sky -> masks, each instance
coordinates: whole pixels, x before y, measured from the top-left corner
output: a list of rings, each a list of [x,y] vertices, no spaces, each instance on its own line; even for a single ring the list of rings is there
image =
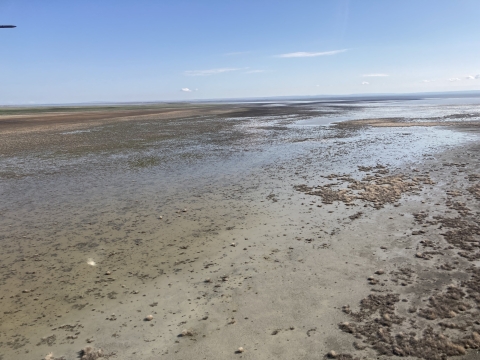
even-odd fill
[[[54,0],[0,0],[0,25],[17,25],[16,29],[0,29],[0,105],[60,103],[151,101],[317,95],[337,95],[375,93],[399,93],[480,90],[480,0],[299,0],[295,1],[269,0],[149,0],[88,0],[76,1]]]

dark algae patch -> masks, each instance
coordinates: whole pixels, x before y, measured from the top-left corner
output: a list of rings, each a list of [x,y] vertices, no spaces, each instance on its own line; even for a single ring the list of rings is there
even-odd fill
[[[431,179],[427,176],[417,176],[412,178],[408,178],[403,174],[387,176],[382,176],[383,173],[388,173],[388,171],[384,171],[382,166],[381,170],[374,175],[367,176],[359,180],[357,180],[348,175],[339,175],[333,174],[326,177],[329,180],[336,180],[336,182],[318,186],[296,185],[295,189],[309,195],[319,196],[324,204],[331,204],[335,202],[342,202],[349,204],[356,200],[362,200],[372,204],[376,208],[382,208],[386,204],[394,203],[400,199],[404,193],[409,193],[419,191],[424,184],[432,184]],[[371,168],[360,167],[362,171],[366,171]]]
[[[444,189],[444,203],[451,216],[435,215],[435,206],[428,211],[423,210],[413,214],[413,223],[421,225],[423,230],[412,230],[411,237],[418,237],[415,258],[438,263],[436,272],[427,265],[406,267],[390,272],[388,281],[406,288],[407,292],[397,293],[386,290],[372,289],[372,291],[387,291],[387,294],[371,294],[360,302],[358,311],[354,311],[348,306],[343,306],[343,312],[347,314],[351,320],[339,324],[339,329],[355,337],[354,347],[358,350],[372,349],[379,355],[404,357],[408,356],[431,360],[441,360],[449,357],[466,355],[470,351],[477,351],[480,347],[480,269],[475,263],[480,257],[480,214],[475,189],[466,184],[455,189]],[[435,184],[424,176],[421,180],[413,178],[408,187],[399,186],[400,190],[423,184]],[[396,195],[386,198],[398,201],[398,196],[405,191],[399,190]],[[476,175],[467,175],[468,181],[477,181]],[[308,194],[317,195],[314,189],[306,189]],[[444,275],[449,272],[455,272],[455,276]],[[367,172],[372,169],[360,169]],[[379,282],[370,282],[375,286]]]

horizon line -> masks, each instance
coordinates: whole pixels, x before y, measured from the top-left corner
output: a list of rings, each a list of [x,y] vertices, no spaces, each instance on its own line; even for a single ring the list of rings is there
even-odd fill
[[[90,105],[127,104],[138,105],[145,104],[168,103],[180,103],[203,102],[224,101],[233,100],[237,101],[244,100],[261,100],[286,98],[337,98],[360,97],[369,97],[376,96],[380,97],[385,96],[410,96],[451,94],[466,95],[476,93],[480,96],[480,89],[478,90],[439,91],[423,92],[389,93],[363,93],[339,94],[294,95],[261,96],[249,97],[231,97],[221,98],[199,99],[154,100],[143,100],[121,101],[96,101],[74,102],[46,103],[27,103],[5,104],[0,104],[0,107],[10,107],[21,106],[25,107],[46,106],[81,106]]]

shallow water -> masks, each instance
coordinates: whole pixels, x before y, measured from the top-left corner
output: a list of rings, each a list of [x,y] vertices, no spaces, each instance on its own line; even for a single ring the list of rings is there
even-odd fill
[[[36,223],[35,213],[44,220],[64,216],[94,199],[105,199],[97,206],[108,208],[115,203],[142,198],[147,202],[151,193],[161,189],[162,197],[174,196],[205,187],[223,186],[230,183],[243,181],[264,167],[308,159],[322,162],[321,169],[326,172],[341,171],[359,162],[369,166],[380,163],[398,167],[407,162],[421,161],[424,156],[477,139],[476,135],[435,127],[341,130],[328,125],[333,121],[349,120],[353,118],[379,117],[417,114],[421,118],[478,111],[478,105],[469,103],[449,105],[446,98],[433,104],[425,100],[419,104],[410,101],[360,104],[339,109],[337,104],[333,105],[338,116],[316,116],[305,119],[294,115],[212,119],[204,118],[166,123],[146,122],[93,127],[89,129],[40,135],[52,138],[53,142],[13,156],[3,156],[0,160],[0,193],[2,200],[0,211],[2,224],[12,225],[12,214],[29,213],[29,222]],[[111,133],[119,137],[118,142],[128,138],[128,144],[104,146]],[[313,110],[332,112],[325,104],[315,104]],[[187,130],[192,122],[202,131]],[[73,148],[69,144],[80,144],[80,150]],[[23,220],[17,220],[16,226],[22,226]],[[39,209],[37,213],[30,210],[32,206]]]

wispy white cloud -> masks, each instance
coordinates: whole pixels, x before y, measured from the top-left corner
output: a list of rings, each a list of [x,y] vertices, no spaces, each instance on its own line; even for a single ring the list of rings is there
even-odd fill
[[[182,88],[181,91],[184,92],[192,92],[192,90],[188,88]]]
[[[363,77],[386,77],[390,76],[388,74],[378,73],[374,73],[372,74],[364,74]]]
[[[347,51],[347,49],[343,49],[341,50],[337,50],[322,52],[299,52],[289,53],[278,55],[277,56],[277,57],[286,58],[298,58],[309,57],[328,56],[333,55]]]
[[[480,74],[475,75],[477,76],[470,75],[465,78],[468,80],[476,80],[480,79]]]
[[[366,81],[364,81],[363,80],[362,85],[369,85],[370,83]]]
[[[262,73],[266,71],[264,70],[260,70],[260,69],[258,70],[251,70],[244,72],[247,74],[258,73]]]
[[[208,76],[222,73],[236,71],[241,69],[238,68],[216,68],[218,69],[200,70],[189,70],[183,73],[187,76]]]
[[[452,82],[464,80],[473,80],[480,79],[480,74],[476,75],[468,75],[464,77],[460,78],[459,77],[449,78],[448,81]]]

